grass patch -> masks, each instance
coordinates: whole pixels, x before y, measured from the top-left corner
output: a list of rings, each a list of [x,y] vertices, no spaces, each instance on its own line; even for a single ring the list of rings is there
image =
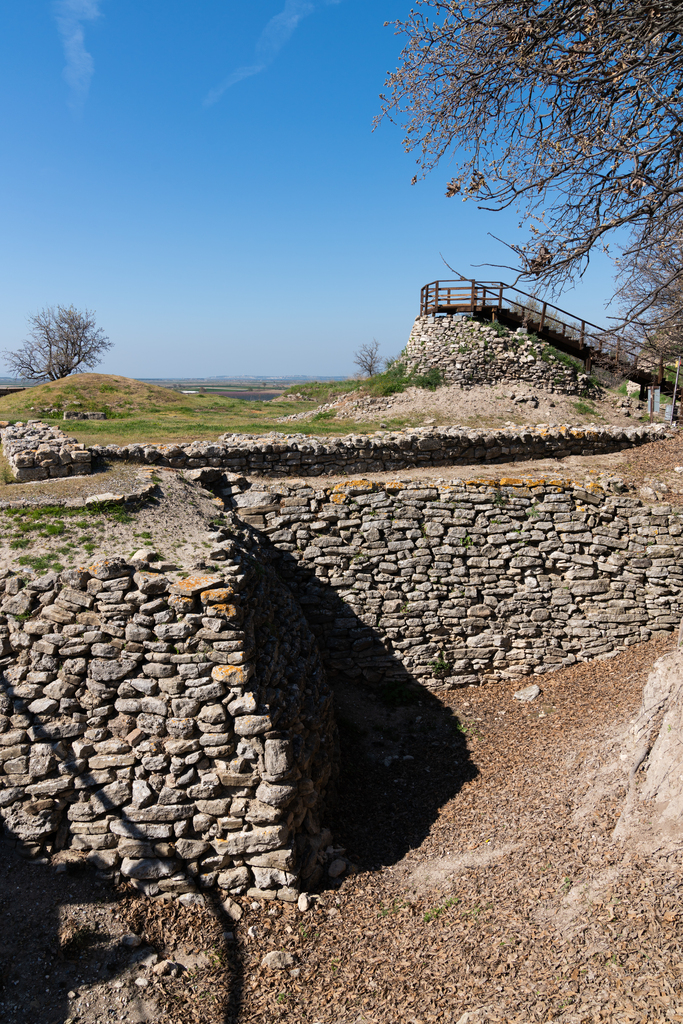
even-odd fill
[[[383,372],[367,378],[356,378],[341,382],[312,382],[293,386],[282,394],[297,394],[320,404],[325,404],[333,398],[356,391],[376,397],[380,397],[402,392],[411,386],[433,390],[443,384],[443,373],[435,367],[424,374],[409,374],[404,363],[398,360],[388,366]]]
[[[17,560],[18,564],[29,566],[38,572],[43,572],[52,571],[59,572],[63,571],[64,567],[56,558],[54,555],[45,555],[43,556],[20,556]]]
[[[583,373],[584,369],[583,365],[580,361],[557,349],[553,346],[548,344],[543,349],[540,356],[541,360],[547,363],[558,362],[567,367],[576,370],[577,373]]]
[[[453,906],[457,905],[462,901],[456,897],[449,897],[444,903],[425,912],[422,919],[427,923],[438,918],[448,909]]]
[[[578,401],[578,402],[572,403],[575,411],[581,415],[589,415],[596,416],[597,412],[593,405],[587,402]]]
[[[42,532],[44,536],[58,536],[64,533],[66,528],[63,522],[58,522],[60,523],[48,524]]]
[[[408,374],[404,363],[396,361],[383,372],[361,382],[364,391],[373,396],[387,396],[392,394],[404,392],[407,388],[412,386],[433,391],[443,383],[443,374],[439,369],[433,368],[423,375],[413,374]]]
[[[128,523],[132,521],[132,516],[123,506],[108,502],[92,503],[84,508],[72,509],[60,506],[46,506],[39,508],[15,508],[3,509],[2,513],[9,519],[16,531],[24,534],[36,531],[42,536],[59,536],[68,531],[63,519],[69,521],[78,517],[78,521],[68,525],[84,529],[91,529],[100,525],[96,519],[101,518],[113,520],[117,522]],[[90,521],[81,519],[85,515],[91,517]]]
[[[408,374],[404,363],[397,360],[381,373],[366,379],[351,378],[346,381],[310,382],[292,386],[285,394],[300,394],[304,399],[295,404],[282,398],[271,401],[249,401],[209,392],[196,395],[180,394],[174,390],[115,375],[83,374],[38,386],[0,399],[0,417],[13,422],[37,418],[61,427],[83,444],[168,443],[215,439],[222,434],[300,433],[333,437],[379,430],[379,419],[386,420],[387,429],[396,430],[421,422],[421,415],[389,419],[378,414],[378,419],[351,423],[336,418],[335,409],[315,414],[311,421],[294,424],[280,423],[280,419],[294,413],[313,411],[334,397],[353,392],[359,395],[384,396],[402,392],[413,386],[433,391],[444,383],[441,372],[435,368],[424,374]],[[62,420],[62,412],[69,409],[106,412],[107,420]],[[13,475],[0,456],[0,475],[5,483],[13,483]]]
[[[69,434],[86,444],[172,441],[214,438],[221,433],[258,433],[283,430],[277,419],[293,412],[292,402],[283,401],[247,401],[219,394],[183,395],[174,390],[119,376],[92,373],[78,375],[40,385],[0,399],[0,418],[13,422],[39,418],[46,422],[65,427]],[[105,412],[107,420],[70,420],[66,426],[62,421],[62,413],[67,410]],[[296,411],[307,410],[321,403],[315,396],[309,406],[297,404]],[[11,482],[12,476],[9,471],[5,482]],[[343,382],[336,390],[344,390]],[[339,426],[334,432],[343,432]]]

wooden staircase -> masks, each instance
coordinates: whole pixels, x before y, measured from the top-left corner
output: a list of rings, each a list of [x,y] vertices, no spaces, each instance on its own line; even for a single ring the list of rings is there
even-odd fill
[[[601,367],[645,386],[659,384],[667,391],[662,357],[656,362],[638,346],[610,333],[586,320],[501,282],[485,282],[463,278],[456,280],[434,281],[421,288],[420,315],[466,314],[478,319],[497,321],[513,330],[523,327],[557,349],[583,362],[586,373],[590,373],[593,367]]]

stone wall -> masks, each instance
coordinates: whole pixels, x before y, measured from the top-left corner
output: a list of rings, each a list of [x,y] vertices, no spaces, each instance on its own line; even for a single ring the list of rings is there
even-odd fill
[[[313,887],[333,849],[330,834],[321,828],[321,815],[335,761],[331,698],[324,672],[397,695],[409,687],[447,688],[541,674],[616,651],[678,627],[683,609],[683,511],[560,480],[502,479],[425,483],[346,481],[333,487],[285,481],[249,482],[210,467],[189,472],[201,482],[218,483],[230,510],[212,526],[205,570],[201,576],[152,572],[149,565],[102,559],[85,569],[0,577],[0,812],[9,831],[35,856],[88,859],[107,877],[123,875],[148,894],[169,893],[191,901],[202,888],[217,886],[226,893],[295,899],[299,888]]]
[[[4,454],[8,461],[17,481],[21,482],[76,475],[86,475],[91,473],[91,453],[84,445],[62,432],[59,428],[48,426],[39,421],[29,421],[25,424],[18,423],[2,430],[2,445]]]
[[[102,559],[87,568],[23,579],[6,573],[0,584],[3,594],[0,617],[0,812],[10,833],[33,855],[88,858],[105,877],[125,876],[146,893],[187,894],[216,885],[227,893],[296,899],[300,882],[309,887],[318,879],[330,834],[321,831],[320,814],[334,761],[334,731],[329,693],[313,637],[290,593],[246,546],[232,539],[220,545],[223,561],[219,572],[187,577],[143,571],[118,559]]]
[[[619,451],[670,436],[670,428],[663,424],[623,428],[598,426],[576,427],[539,425],[531,427],[490,430],[460,427],[425,427],[396,432],[378,432],[372,435],[350,435],[339,438],[314,437],[306,435],[223,435],[218,442],[199,441],[175,445],[142,444],[94,446],[89,450],[94,458],[131,461],[187,469],[208,467],[242,473],[251,476],[312,476],[396,471],[416,467],[432,467],[531,460],[550,457],[560,459],[570,455],[595,455]]]
[[[460,427],[424,427],[395,432],[380,431],[372,435],[350,435],[339,438],[316,437],[302,434],[224,435],[216,442],[197,441],[178,444],[95,445],[87,449],[58,429],[36,422],[17,424],[2,430],[3,449],[18,482],[90,473],[93,459],[115,460],[182,469],[214,468],[256,476],[309,476],[394,471],[413,468],[534,460],[548,457],[560,459],[570,455],[597,455],[620,451],[669,436],[670,426],[659,424],[625,428],[598,426],[580,427],[539,425],[491,430]]]
[[[521,331],[513,333],[501,327],[453,316],[419,316],[415,322],[407,345],[401,357],[410,372],[424,374],[434,367],[442,371],[445,383],[465,386],[522,381],[534,387],[551,392],[592,397],[599,393],[588,376],[574,366],[560,360],[548,344]]]
[[[662,631],[677,629],[683,610],[683,509],[667,506],[647,506],[638,499],[556,481],[502,479],[497,485],[484,479],[431,485],[351,481],[328,489],[305,485],[256,484],[243,492],[234,484],[234,515],[257,531],[262,543],[270,542],[272,563],[304,609],[329,669],[376,686],[401,680],[439,688],[547,672],[580,661],[611,654]]]

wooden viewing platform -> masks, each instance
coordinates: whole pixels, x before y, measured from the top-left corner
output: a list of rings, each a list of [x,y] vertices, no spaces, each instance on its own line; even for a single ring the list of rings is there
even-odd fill
[[[513,330],[522,326],[559,350],[583,362],[587,373],[595,366],[616,372],[644,386],[655,384],[664,385],[665,389],[663,357],[656,357],[643,353],[640,346],[613,335],[589,321],[578,317],[548,302],[539,299],[503,282],[462,279],[434,281],[421,288],[420,315],[466,314],[478,318],[496,321]]]

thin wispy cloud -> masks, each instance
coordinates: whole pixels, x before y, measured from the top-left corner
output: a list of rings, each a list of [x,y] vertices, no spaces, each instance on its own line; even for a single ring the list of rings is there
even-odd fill
[[[93,58],[85,47],[84,23],[95,19],[101,15],[101,0],[55,0],[53,7],[58,30],[61,37],[66,61],[63,76],[71,91],[71,105],[77,109],[81,108],[87,97],[94,70]]]
[[[279,52],[292,36],[301,21],[320,7],[339,3],[343,0],[286,0],[283,10],[267,23],[256,44],[253,62],[236,69],[222,82],[208,93],[203,102],[207,106],[214,103],[232,86],[267,69]]]

